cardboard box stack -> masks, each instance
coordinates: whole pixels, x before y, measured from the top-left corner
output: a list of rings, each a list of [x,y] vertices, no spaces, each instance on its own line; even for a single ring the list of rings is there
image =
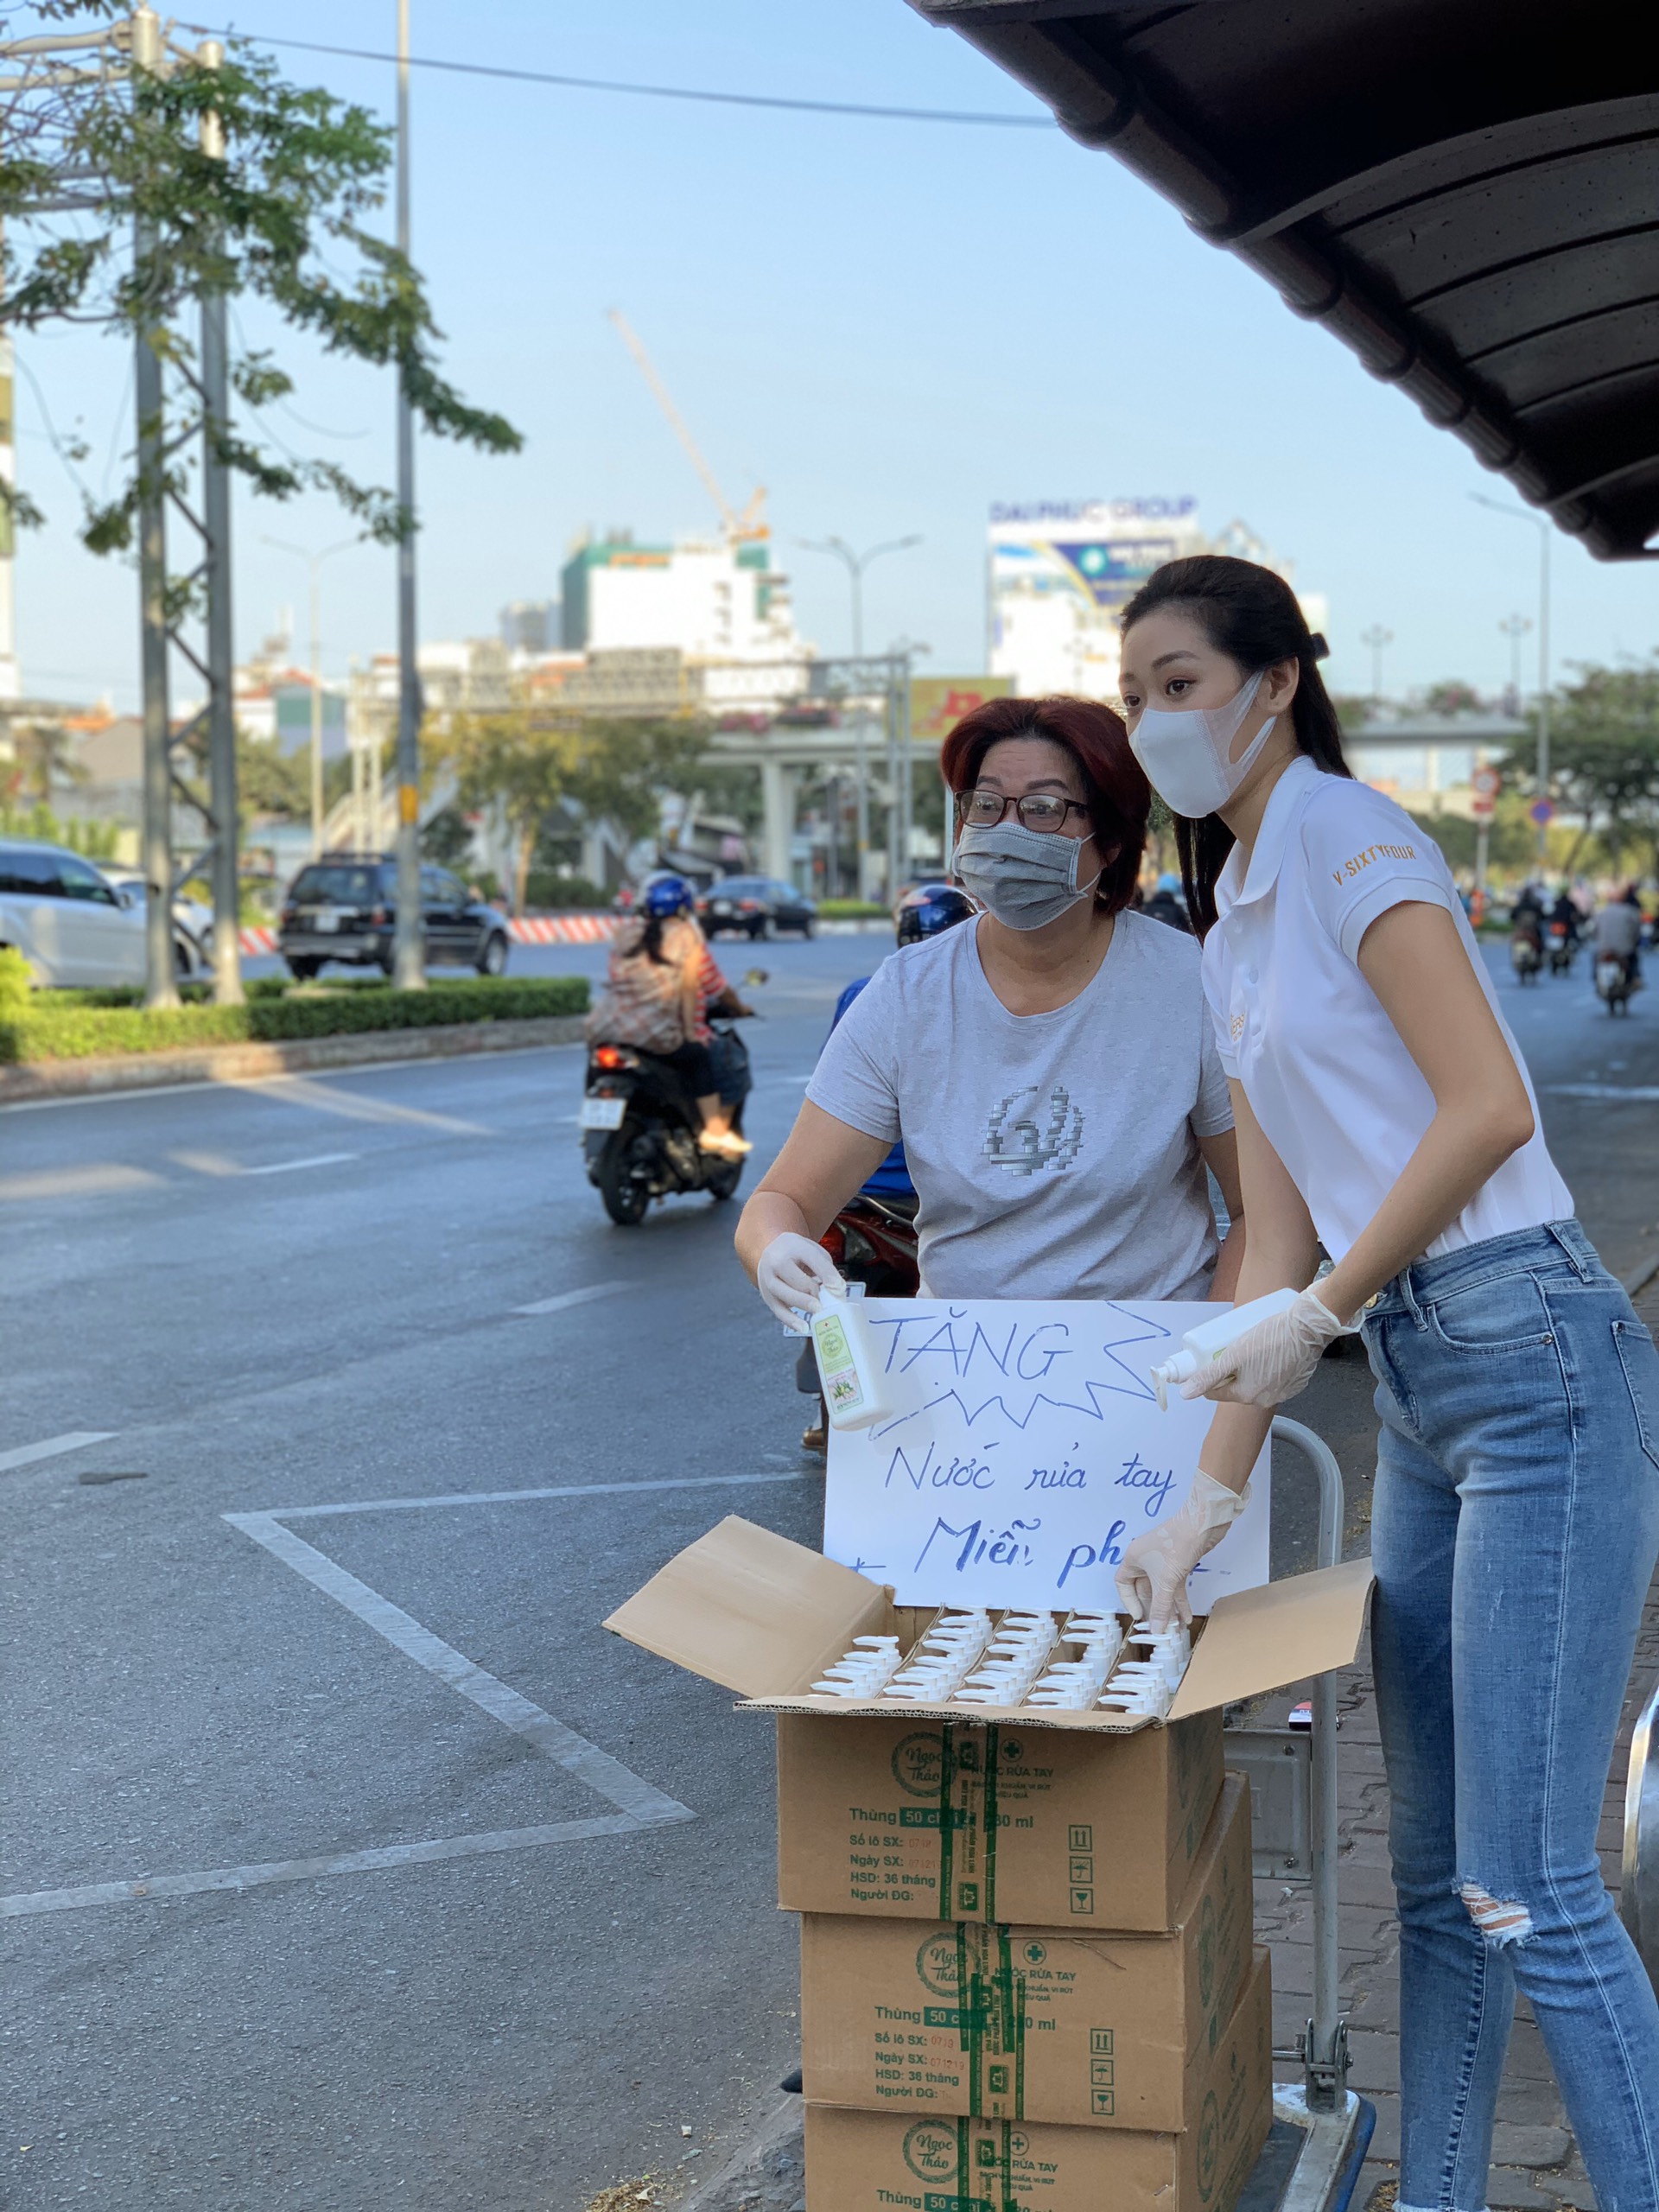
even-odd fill
[[[733,1518],[672,1560],[606,1625],[779,1715],[779,1904],[803,1915],[802,2027],[809,2212],[1227,2212],[1248,2176],[1271,2122],[1271,2009],[1267,1953],[1252,1948],[1249,1788],[1223,1770],[1222,1704],[1351,1660],[1363,1624],[1370,1571],[1360,1562],[1224,1599],[1205,1629],[1165,1726],[1103,1712],[849,1704],[810,1688],[861,1634],[897,1635],[907,1649],[927,1618],[898,1615],[880,1586],[768,1532]]]

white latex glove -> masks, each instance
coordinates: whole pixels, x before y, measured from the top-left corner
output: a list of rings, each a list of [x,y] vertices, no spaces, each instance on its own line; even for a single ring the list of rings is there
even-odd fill
[[[1188,1576],[1201,1559],[1220,1541],[1250,1500],[1249,1484],[1237,1494],[1199,1470],[1182,1508],[1128,1546],[1115,1577],[1121,1604],[1136,1621],[1147,1619],[1154,1630],[1166,1627],[1173,1618],[1187,1624],[1192,1619],[1186,1588]]]
[[[1297,1395],[1312,1379],[1324,1350],[1334,1338],[1352,1330],[1331,1313],[1311,1287],[1301,1292],[1293,1306],[1249,1329],[1180,1385],[1181,1396],[1274,1408]]]
[[[806,1334],[799,1317],[801,1311],[810,1315],[817,1313],[821,1287],[842,1294],[847,1286],[822,1245],[796,1232],[781,1232],[765,1247],[759,1260],[756,1274],[757,1287],[768,1309],[794,1334]]]

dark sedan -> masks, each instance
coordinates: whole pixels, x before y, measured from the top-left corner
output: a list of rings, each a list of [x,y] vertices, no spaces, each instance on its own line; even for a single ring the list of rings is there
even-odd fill
[[[696,899],[696,912],[707,936],[712,938],[724,931],[747,934],[753,940],[785,931],[796,931],[809,938],[815,931],[817,909],[810,899],[785,881],[757,876],[734,876],[716,881]]]
[[[277,948],[295,978],[308,981],[328,962],[379,968],[389,976],[392,973],[397,871],[396,860],[385,856],[327,858],[303,867],[290,886],[281,913]],[[495,909],[477,899],[459,878],[442,868],[421,865],[422,918],[426,964],[471,966],[485,976],[499,976],[506,967],[510,943],[504,917]]]

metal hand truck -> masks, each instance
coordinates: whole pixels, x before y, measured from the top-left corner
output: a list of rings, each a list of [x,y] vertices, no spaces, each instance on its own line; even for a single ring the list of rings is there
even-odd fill
[[[1312,1886],[1313,1976],[1312,2011],[1301,2044],[1302,2078],[1274,2082],[1274,2121],[1267,2143],[1237,2202],[1236,2212],[1346,2212],[1376,2122],[1374,2106],[1348,2088],[1348,2026],[1340,2011],[1338,1873],[1337,1712],[1335,1675],[1326,1672],[1313,1681],[1309,1731],[1239,1730],[1228,1732],[1226,1762],[1249,1774],[1256,1819],[1256,1872],[1307,1878]],[[1317,1565],[1325,1568],[1341,1561],[1345,1497],[1340,1467],[1326,1443],[1302,1424],[1281,1416],[1271,1423],[1274,1440],[1296,1446],[1312,1463],[1320,1486]]]

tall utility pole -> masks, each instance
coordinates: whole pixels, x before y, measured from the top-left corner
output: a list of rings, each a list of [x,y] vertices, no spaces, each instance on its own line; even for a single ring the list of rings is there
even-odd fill
[[[1535,806],[1548,808],[1550,770],[1550,544],[1552,524],[1547,518],[1478,493],[1470,495],[1477,503],[1497,512],[1523,520],[1540,531],[1539,605],[1537,620],[1539,648],[1535,778]],[[1548,813],[1536,822],[1536,857],[1541,872],[1548,862]]]
[[[1510,677],[1505,704],[1507,712],[1517,717],[1521,711],[1521,640],[1534,627],[1530,618],[1515,612],[1498,624],[1499,632],[1509,639],[1510,645]]]
[[[210,805],[213,833],[213,874],[214,1000],[219,1004],[242,1004],[245,998],[240,970],[238,790],[234,724],[230,471],[221,456],[219,440],[229,433],[230,406],[226,297],[222,292],[205,289],[201,300],[202,467],[202,524],[207,588],[207,738]],[[225,159],[222,118],[210,110],[200,120],[200,149],[209,160]],[[209,40],[198,48],[198,58],[207,70],[222,67],[223,46]]]
[[[169,1007],[179,1004],[173,949],[171,821],[172,788],[166,593],[166,505],[162,363],[141,324],[136,340],[135,386],[137,429],[143,769],[143,861],[146,886],[146,1007]],[[131,63],[135,72],[157,69],[162,55],[161,26],[152,10],[141,6],[131,18]],[[152,270],[156,243],[153,226],[140,216],[135,225],[135,268],[142,286]]]
[[[421,703],[416,655],[415,510],[413,419],[406,375],[400,362],[397,407],[397,493],[404,530],[398,544],[397,622],[399,659],[398,714],[397,748],[397,817],[396,931],[394,950],[394,982],[400,989],[425,988],[419,861],[419,734]],[[409,0],[397,0],[397,244],[405,260],[410,255],[410,40]]]
[[[1394,633],[1378,623],[1370,626],[1361,637],[1359,642],[1370,650],[1372,657],[1372,677],[1371,697],[1373,705],[1380,706],[1382,699],[1382,657],[1386,647],[1394,641]]]
[[[859,554],[837,536],[821,542],[800,541],[804,549],[828,553],[842,561],[849,574],[851,606],[852,654],[855,660],[863,658],[863,613],[862,582],[864,571],[877,557],[911,548],[923,541],[918,534],[899,540],[881,543]],[[868,715],[861,702],[855,710],[856,840],[857,897],[868,899],[868,785],[867,753]],[[891,798],[895,810],[899,803],[893,756],[897,740],[892,727],[894,716],[889,702],[888,758],[896,779]],[[897,889],[896,882],[888,884],[889,893]],[[908,774],[908,758],[904,769]]]

